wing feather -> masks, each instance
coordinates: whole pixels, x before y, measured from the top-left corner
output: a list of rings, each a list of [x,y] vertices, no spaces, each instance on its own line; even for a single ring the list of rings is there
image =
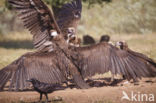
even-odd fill
[[[70,26],[71,27],[75,28],[75,31],[77,31],[77,27],[79,22],[81,18],[82,6],[81,0],[73,0],[72,2],[64,4],[59,10],[56,8],[52,7],[54,11],[54,13],[57,18],[57,22],[60,28],[63,33],[63,35],[67,36],[67,30]],[[78,16],[75,16],[76,15]]]
[[[62,68],[60,69],[57,65],[58,62],[56,58],[57,57],[56,55],[58,54],[54,53],[45,54],[41,54],[38,52],[36,53],[29,53],[24,55],[8,66],[1,70],[0,71],[0,88],[4,88],[2,86],[10,80],[10,84],[9,89],[12,90],[22,90],[27,88],[30,86],[28,82],[25,81],[32,78],[35,78],[40,81],[46,83],[61,83],[65,81],[66,79],[61,69],[65,69],[67,68]]]
[[[39,50],[44,48],[44,45],[42,45],[46,42],[44,41],[48,41],[52,39],[51,35],[50,37],[50,32],[51,30],[55,30],[60,34],[61,32],[57,24],[53,15],[49,9],[46,5],[45,3],[40,0],[8,0],[8,1],[15,9],[19,14],[18,13],[18,17],[22,20],[24,25],[33,35],[33,40],[34,46],[37,50],[39,47]]]
[[[119,49],[112,45],[107,43],[101,43],[86,47],[81,47],[77,48],[77,51],[82,55],[84,60],[82,61],[84,65],[83,66],[81,69],[82,69],[82,74],[84,77],[91,76],[95,75],[96,73],[101,74],[105,73],[109,71],[114,74],[121,74],[125,76],[128,80],[132,79],[136,80],[138,78],[145,77],[156,76],[156,67],[154,67],[147,64],[151,62],[146,61],[148,60],[143,61],[139,58],[138,57],[133,55],[126,51]]]

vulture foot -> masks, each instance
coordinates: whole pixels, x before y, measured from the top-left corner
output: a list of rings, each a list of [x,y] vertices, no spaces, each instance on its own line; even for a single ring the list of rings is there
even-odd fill
[[[81,89],[87,89],[91,87],[84,81],[80,75],[74,75],[73,78],[77,86]]]

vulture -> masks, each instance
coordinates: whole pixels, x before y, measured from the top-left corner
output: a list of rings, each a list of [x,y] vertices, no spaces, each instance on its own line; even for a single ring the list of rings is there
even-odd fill
[[[17,12],[19,17],[22,21],[24,25],[30,32],[33,36],[33,42],[34,46],[37,50],[36,52],[28,53],[27,53],[0,71],[1,81],[0,88],[3,88],[7,81],[10,80],[10,90],[13,89],[19,89],[23,90],[23,88],[28,87],[26,82],[25,84],[26,79],[35,78],[40,81],[42,82],[49,83],[59,83],[63,81],[64,81],[69,74],[71,74],[78,87],[83,88],[89,88],[89,87],[84,81],[81,75],[80,74],[79,68],[75,61],[79,61],[77,59],[82,56],[77,57],[78,53],[74,52],[69,49],[68,50],[69,45],[66,41],[61,30],[60,29],[55,18],[53,14],[45,3],[41,0],[8,0],[9,4],[13,6]],[[71,5],[76,5],[77,3],[81,3],[81,0],[77,0],[72,2],[68,8],[72,8]],[[48,59],[50,58],[48,57],[52,58],[54,59]],[[21,76],[23,77],[18,77]]]
[[[9,82],[9,90],[23,90],[28,88],[31,86],[25,81],[34,78],[41,82],[50,84],[57,83],[62,83],[67,81],[70,76],[79,88],[91,88],[84,80],[85,78],[93,76],[96,74],[101,74],[105,73],[109,71],[114,75],[119,74],[123,75],[128,80],[132,80],[130,79],[136,80],[137,78],[146,77],[156,76],[156,66],[147,59],[142,60],[140,57],[133,54],[126,50],[118,48],[106,42],[103,42],[84,47],[78,47],[69,45],[66,41],[63,35],[61,30],[58,25],[53,14],[50,11],[46,5],[40,0],[8,0],[11,5],[16,9],[19,14],[19,16],[23,22],[24,26],[30,31],[33,36],[34,47],[38,50],[34,52],[29,52],[20,57],[9,65],[5,67],[0,70],[0,90],[3,90],[7,82]],[[70,5],[66,7],[72,7]],[[81,1],[77,0],[75,1]]]
[[[70,3],[67,3],[62,6],[61,8],[53,7],[52,7],[54,11],[54,14],[56,18],[59,28],[60,26],[61,31],[64,36],[64,37],[66,40],[70,37],[69,36],[73,35],[71,36],[75,36],[77,32],[77,27],[81,18],[82,6],[81,0],[75,0]]]
[[[83,38],[83,44],[86,45],[95,44],[96,43],[94,39],[94,38],[89,35],[84,35]]]
[[[110,40],[110,36],[108,35],[102,35],[100,39],[100,42],[109,42]]]

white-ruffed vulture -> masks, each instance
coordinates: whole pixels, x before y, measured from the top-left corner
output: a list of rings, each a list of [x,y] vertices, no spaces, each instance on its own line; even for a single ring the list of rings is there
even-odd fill
[[[88,45],[95,44],[96,43],[94,39],[94,38],[89,35],[84,35],[83,38],[83,43],[84,45]]]
[[[27,79],[34,78],[45,83],[58,83],[66,81],[69,76],[71,76],[76,84],[81,88],[89,88],[89,86],[82,80],[86,77],[92,76],[96,74],[102,74],[111,71],[113,75],[120,74],[124,75],[126,79],[130,80],[132,79],[134,80],[138,78],[156,76],[156,66],[152,63],[146,59],[143,61],[138,57],[132,54],[125,50],[120,49],[108,43],[104,42],[85,47],[76,47],[68,45],[61,33],[62,33],[56,23],[53,15],[49,11],[46,5],[40,0],[8,0],[11,5],[13,5],[20,14],[19,16],[23,21],[26,27],[26,28],[30,30],[34,37],[33,39],[35,47],[39,50],[36,52],[27,53],[22,56],[9,65],[0,70],[0,89],[2,90],[7,82],[10,81],[10,90],[22,90],[27,88],[30,86],[26,82]],[[57,36],[53,35],[57,33]]]

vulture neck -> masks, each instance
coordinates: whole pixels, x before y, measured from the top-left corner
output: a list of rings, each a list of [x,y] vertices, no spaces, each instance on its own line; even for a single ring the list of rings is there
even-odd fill
[[[123,50],[127,50],[125,51],[129,50],[128,46],[126,45],[122,45],[121,48]]]

